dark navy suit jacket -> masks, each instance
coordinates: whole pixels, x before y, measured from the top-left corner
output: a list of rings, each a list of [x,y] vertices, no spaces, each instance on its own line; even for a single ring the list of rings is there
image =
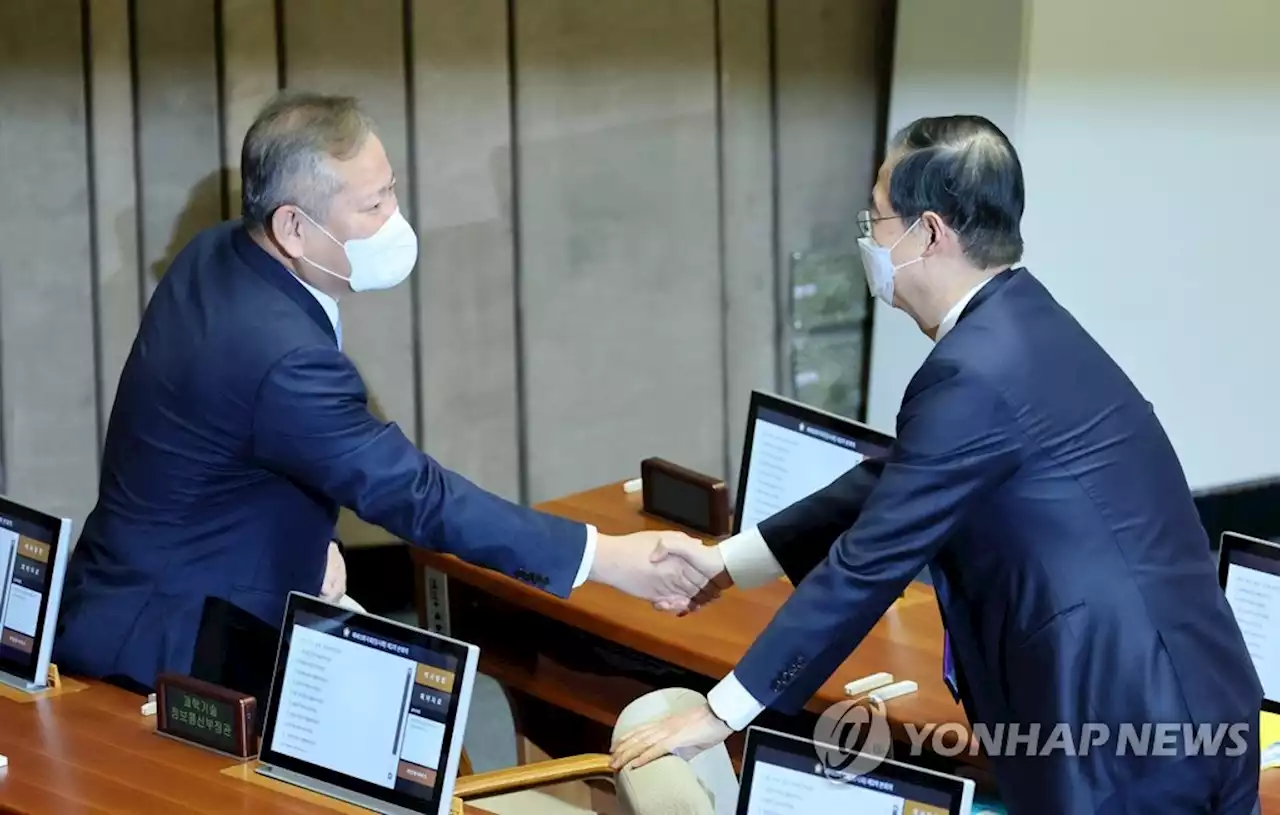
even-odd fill
[[[341,505],[411,543],[455,554],[560,596],[568,596],[583,557],[585,527],[510,503],[479,488],[420,452],[394,424],[380,421],[369,412],[365,387],[354,365],[337,348],[332,327],[319,303],[238,224],[226,224],[201,233],[176,258],[151,299],[121,378],[106,439],[98,502],[88,518],[69,565],[56,642],[57,659],[62,670],[88,676],[120,676],[150,687],[159,671],[188,671],[206,598],[220,598],[277,627],[290,590],[318,594]]]
[[[938,342],[908,387],[898,416],[896,442],[887,459],[860,466],[822,491],[762,523],[759,531],[797,589],[736,668],[735,675],[760,703],[794,711],[805,703],[927,563],[959,668],[962,701],[972,722],[1040,724],[1043,747],[1056,723],[1066,723],[1077,741],[1086,722],[1108,725],[1112,743],[1075,758],[1060,749],[1042,757],[993,757],[991,767],[1013,813],[1147,812],[1139,797],[1161,812],[1250,811],[1257,794],[1257,734],[1249,732],[1250,755],[1224,764],[1165,760],[1116,756],[1121,723],[1253,724],[1263,693],[1238,627],[1218,585],[1214,562],[1179,462],[1150,405],[1107,354],[1029,272],[1019,269],[997,275],[969,302],[956,326]],[[1180,784],[1182,799],[1162,790]]]

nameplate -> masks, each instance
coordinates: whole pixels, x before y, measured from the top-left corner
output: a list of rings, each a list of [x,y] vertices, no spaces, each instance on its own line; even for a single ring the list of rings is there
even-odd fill
[[[646,513],[668,520],[714,537],[721,537],[731,532],[731,520],[727,490],[723,481],[658,458],[649,458],[641,462],[643,508]]]
[[[156,727],[159,734],[240,760],[250,759],[258,755],[258,739],[255,726],[256,702],[254,697],[184,675],[163,674],[156,681]]]

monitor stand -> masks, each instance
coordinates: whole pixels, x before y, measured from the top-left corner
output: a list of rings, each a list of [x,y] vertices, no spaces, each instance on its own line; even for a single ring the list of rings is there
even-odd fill
[[[34,693],[49,689],[54,686],[47,680],[40,684],[31,681],[2,671],[0,671],[0,684],[10,687],[25,693]]]
[[[425,810],[411,810],[370,797],[302,774],[272,765],[260,762],[254,770],[256,774],[275,781],[291,785],[331,798],[384,815],[421,815]],[[438,803],[436,809],[432,812],[439,811]]]

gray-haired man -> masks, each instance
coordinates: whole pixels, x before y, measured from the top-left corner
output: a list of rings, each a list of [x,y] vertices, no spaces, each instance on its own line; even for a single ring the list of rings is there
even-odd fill
[[[272,635],[252,633],[255,620],[277,627],[289,591],[340,594],[342,559],[331,543],[340,506],[414,544],[446,551],[562,597],[589,578],[677,611],[707,583],[683,558],[661,558],[661,550],[699,545],[679,533],[643,533],[619,538],[507,502],[447,470],[416,448],[397,427],[372,416],[361,376],[342,350],[341,300],[350,293],[396,287],[412,273],[418,241],[397,200],[395,175],[373,126],[351,98],[291,93],[269,103],[252,126],[242,147],[243,222],[211,227],[185,246],[155,291],[121,378],[106,440],[99,498],[70,564],[57,644],[62,669],[148,688],[163,671],[221,674],[227,658],[245,659]],[[241,684],[260,685],[262,674]]]

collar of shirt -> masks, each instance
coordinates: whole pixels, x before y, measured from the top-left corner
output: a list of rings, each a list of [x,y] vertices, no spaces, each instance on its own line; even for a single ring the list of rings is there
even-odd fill
[[[957,323],[964,309],[976,294],[992,279],[988,278],[969,290],[946,314],[941,321],[935,334],[935,343],[941,340]]]
[[[339,316],[339,308],[337,300],[312,286],[307,283],[300,278],[295,276],[299,283],[320,303],[336,334],[338,330]]]

